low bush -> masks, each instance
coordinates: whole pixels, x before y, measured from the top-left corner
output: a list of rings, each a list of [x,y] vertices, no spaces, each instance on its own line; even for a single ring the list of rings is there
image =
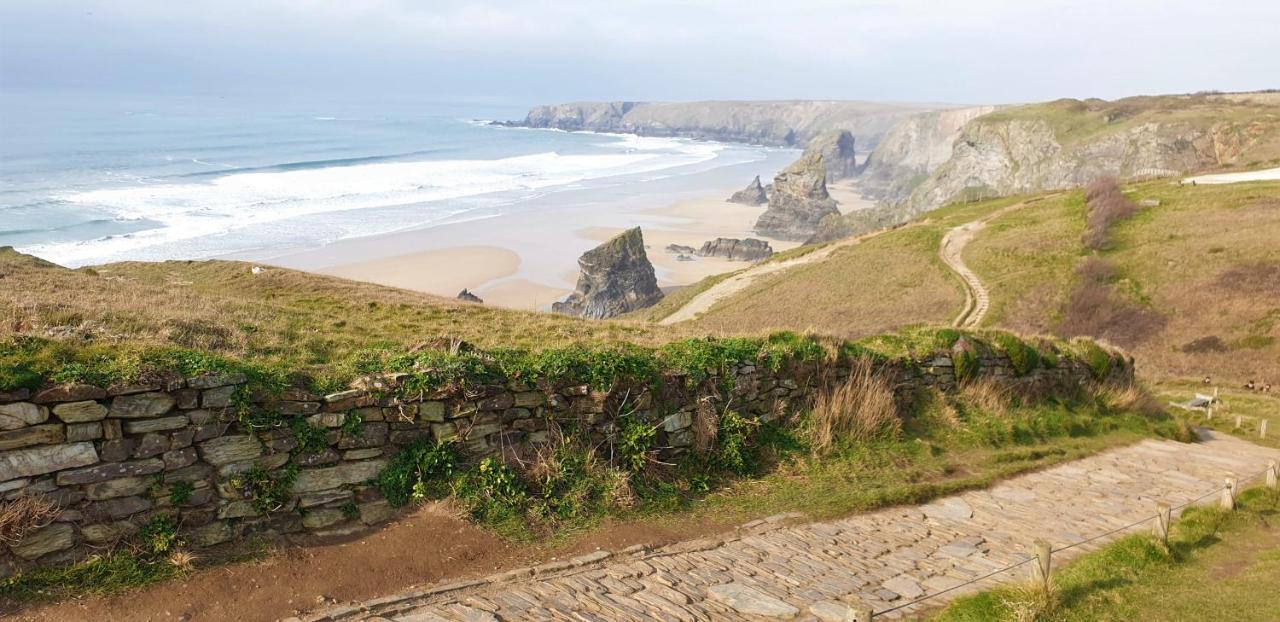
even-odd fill
[[[456,447],[451,443],[438,443],[428,440],[418,440],[408,445],[392,457],[390,463],[380,472],[375,481],[375,485],[392,506],[400,507],[417,500],[441,498],[449,494],[451,481],[458,470],[459,459]]]

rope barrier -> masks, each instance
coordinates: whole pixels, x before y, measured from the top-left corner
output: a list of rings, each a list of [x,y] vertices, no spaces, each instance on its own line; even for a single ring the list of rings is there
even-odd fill
[[[872,617],[881,616],[914,606],[920,603],[943,595],[961,588],[1009,571],[1036,560],[1033,556],[1006,567],[991,572],[985,575],[934,593],[925,595],[915,599],[884,610],[872,612]],[[1158,515],[1151,515],[1135,522],[1077,542],[1057,548],[1051,550],[1055,553],[1075,548],[1137,526],[1158,518]],[[1221,493],[1228,487],[1224,485],[1196,498],[1179,505],[1171,507],[1171,511],[1179,510]],[[1237,481],[1237,490],[1246,483],[1263,476],[1269,471],[1270,466],[1250,476]]]

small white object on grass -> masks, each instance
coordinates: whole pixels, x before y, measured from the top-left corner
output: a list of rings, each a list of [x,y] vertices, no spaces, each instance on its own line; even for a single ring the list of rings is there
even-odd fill
[[[258,266],[253,266],[251,269],[251,273],[255,275],[261,274],[264,270],[262,267]]]

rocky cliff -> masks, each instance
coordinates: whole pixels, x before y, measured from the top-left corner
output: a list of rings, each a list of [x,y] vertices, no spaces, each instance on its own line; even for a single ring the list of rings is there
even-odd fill
[[[766,204],[768,201],[767,193],[761,183],[760,177],[757,175],[754,179],[747,187],[742,190],[736,192],[727,200],[730,202],[754,206]]]
[[[802,147],[823,131],[835,129],[846,130],[862,145],[874,146],[888,129],[901,118],[920,111],[945,107],[933,104],[905,104],[850,101],[704,101],[698,102],[580,102],[534,107],[523,121],[504,123],[512,126],[628,133],[651,136],[668,136],[791,147]]]
[[[835,201],[829,196],[826,186],[826,171],[822,156],[809,152],[776,176],[769,198],[769,207],[758,219],[755,227],[758,232],[766,236],[792,240],[805,240],[815,233],[824,218],[839,214]]]
[[[553,304],[552,310],[557,313],[593,319],[609,318],[653,305],[663,298],[663,294],[657,285],[654,269],[647,257],[640,227],[636,227],[620,234],[582,255],[578,261],[581,272],[575,291],[564,301]]]
[[[892,127],[868,157],[859,179],[859,187],[867,197],[892,203],[906,199],[914,188],[951,157],[953,145],[966,125],[975,118],[996,110],[992,105],[939,111],[928,111],[906,117]]]
[[[699,256],[708,257],[719,257],[735,261],[759,261],[769,257],[774,253],[771,245],[766,241],[753,238],[740,239],[726,238],[717,238],[714,240],[708,241],[695,253]]]
[[[952,147],[950,156],[913,190],[905,206],[911,216],[956,201],[1082,186],[1103,175],[1129,179],[1170,176],[1228,165],[1244,165],[1280,157],[1280,98],[1216,95],[1137,97],[1110,102],[1099,100],[1066,100],[1004,109],[976,118],[964,125]]]
[[[812,139],[805,148],[806,154],[816,154],[822,157],[829,181],[835,181],[855,176],[859,171],[855,153],[856,139],[848,130],[831,130],[822,133]]]

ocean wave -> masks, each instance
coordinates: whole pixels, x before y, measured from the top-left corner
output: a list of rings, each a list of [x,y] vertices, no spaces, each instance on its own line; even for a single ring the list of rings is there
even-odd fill
[[[128,258],[159,259],[144,249],[164,245],[172,254],[175,242],[218,236],[271,223],[332,213],[431,203],[501,192],[544,192],[602,178],[647,173],[705,162],[717,157],[714,144],[675,144],[665,141],[661,147],[642,139],[628,144],[621,153],[570,155],[551,152],[489,160],[370,161],[322,166],[266,167],[270,170],[221,172],[207,181],[160,182],[71,193],[57,199],[107,212],[118,220],[157,222],[158,226],[129,234],[94,240],[37,245],[30,250],[67,266]],[[466,210],[456,205],[424,206],[419,217],[413,223],[395,223],[395,227],[422,225]]]
[[[305,169],[319,169],[382,162],[402,160],[408,158],[438,154],[447,151],[443,149],[427,149],[391,154],[289,162],[247,167],[238,167],[192,159],[192,162],[207,165],[225,167],[229,170],[209,171],[200,171],[174,176],[174,179],[197,177],[221,176],[231,173],[248,173],[272,171],[289,171]]]

